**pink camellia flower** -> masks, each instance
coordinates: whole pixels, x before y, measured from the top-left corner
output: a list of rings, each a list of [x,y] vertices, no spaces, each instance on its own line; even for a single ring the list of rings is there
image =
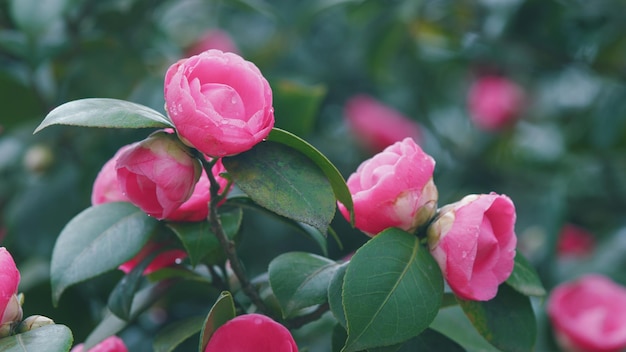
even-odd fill
[[[225,52],[229,52],[239,54],[239,49],[231,37],[226,31],[219,29],[209,29],[185,51],[187,57],[199,54],[210,49],[216,49]]]
[[[433,174],[435,163],[434,159],[428,155],[410,138],[395,143],[361,164],[353,174],[346,181],[353,198],[354,205],[355,227],[369,235],[373,236],[390,227],[397,227],[409,232],[413,232],[421,225],[426,223],[435,213],[438,194],[433,181]],[[346,219],[350,218],[349,212],[342,203],[338,203],[339,209]]]
[[[547,303],[547,312],[552,323],[558,342],[564,350],[574,352],[617,352],[626,349],[626,288],[615,283],[608,278],[597,274],[589,274],[574,281],[559,285],[552,292]]]
[[[173,265],[177,263],[181,260],[187,257],[187,253],[180,249],[172,249],[170,250],[166,250],[158,254],[144,270],[143,275],[148,275],[156,271]],[[165,246],[167,244],[149,241],[135,257],[119,266],[118,269],[127,274],[131,272],[137,265],[149,255]]]
[[[190,198],[194,190],[195,185],[201,174],[201,165],[199,161],[191,156],[186,149],[173,135],[163,131],[157,131],[144,140],[133,145],[120,155],[116,162],[117,178],[123,194],[133,203],[149,215],[161,220],[167,218],[186,201]]]
[[[407,137],[413,138],[418,144],[421,139],[421,131],[419,125],[414,121],[390,107],[383,104],[371,97],[366,95],[356,95],[347,101],[344,108],[344,113],[352,130],[366,148],[376,153],[381,151],[388,146]]]
[[[428,227],[428,240],[431,253],[439,265],[447,282],[452,290],[458,297],[468,300],[484,301],[492,299],[497,294],[498,286],[509,278],[514,266],[515,249],[517,240],[514,230],[516,215],[514,204],[508,196],[492,193],[479,195],[468,195],[458,202],[442,207],[436,220]]]
[[[205,171],[202,169],[202,173],[194,189],[192,196],[169,216],[168,215],[167,220],[174,221],[183,221],[187,222],[200,221],[206,219],[208,215],[208,204],[211,200],[210,189],[210,182]],[[220,192],[229,192],[224,188],[228,185],[228,180],[219,174],[226,172],[226,171],[220,158],[213,167],[212,172],[217,182],[220,186]]]
[[[129,352],[125,344],[122,339],[116,336],[110,336],[91,348],[87,351],[84,351],[84,344],[80,344],[75,346],[70,352]]]
[[[125,145],[119,149],[113,157],[105,163],[95,179],[92,189],[91,200],[92,205],[96,205],[110,202],[123,201],[129,201],[127,197],[123,194],[117,178],[116,163],[121,154],[122,154],[133,145]]]
[[[254,64],[233,53],[227,53],[217,50],[209,50],[200,54],[178,61],[166,71],[164,92],[167,111],[181,139],[185,143],[212,157],[219,157],[237,154],[248,150],[268,136],[274,124],[274,113],[272,105],[272,92],[268,82]]]
[[[594,249],[595,243],[594,236],[584,229],[572,224],[565,224],[559,234],[557,245],[557,254],[561,257],[580,257],[590,255]]]
[[[12,257],[5,247],[0,247],[0,327],[6,324],[12,324],[21,320],[22,318],[22,308],[17,295],[18,286],[20,281],[20,274]]]
[[[513,123],[519,117],[525,98],[522,88],[512,81],[504,77],[491,75],[481,77],[471,85],[468,97],[468,106],[471,117],[476,126],[484,130],[491,131],[497,131]]]
[[[298,348],[289,330],[280,324],[263,315],[257,314],[247,314],[236,317],[217,329],[210,339],[204,352],[247,352],[251,351],[260,352],[297,352]]]

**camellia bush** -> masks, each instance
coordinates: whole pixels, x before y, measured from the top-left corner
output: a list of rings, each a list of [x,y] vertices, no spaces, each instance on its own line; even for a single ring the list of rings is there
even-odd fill
[[[623,213],[626,191],[626,93],[625,84],[622,3],[525,0],[463,2],[440,0],[278,2],[274,1],[120,0],[105,2],[86,0],[9,0],[0,4],[0,177],[0,351],[100,351],[239,351],[382,352],[415,351],[623,351],[626,347],[626,270]]]

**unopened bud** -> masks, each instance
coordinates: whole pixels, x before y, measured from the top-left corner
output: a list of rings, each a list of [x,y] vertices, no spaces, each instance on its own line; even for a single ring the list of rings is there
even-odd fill
[[[25,167],[30,171],[34,173],[42,173],[50,168],[54,161],[54,156],[51,150],[48,146],[40,145],[36,145],[29,147],[24,156],[23,162]]]
[[[53,325],[54,321],[47,317],[40,315],[32,315],[23,320],[21,324],[18,326],[17,331],[21,333],[29,331],[48,325]]]
[[[10,323],[19,322],[22,318],[23,315],[21,303],[22,295],[19,296],[15,294],[11,296],[8,302],[1,320],[1,323],[5,324],[6,323]]]

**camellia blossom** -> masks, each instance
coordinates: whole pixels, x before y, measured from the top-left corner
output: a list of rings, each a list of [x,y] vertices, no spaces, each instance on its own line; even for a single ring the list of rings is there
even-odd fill
[[[114,156],[105,163],[99,172],[95,180],[92,188],[91,201],[92,205],[96,205],[111,202],[124,201],[128,202],[129,201],[122,191],[117,178],[116,163],[121,154],[122,154],[132,146],[132,144],[121,147]]]
[[[547,312],[553,326],[557,341],[565,351],[588,352],[614,352],[623,351],[626,347],[626,288],[617,284],[607,277],[596,274],[589,274],[571,282],[561,284],[552,291],[547,303]]]
[[[197,55],[180,60],[168,69],[165,76],[164,92],[167,111],[182,141],[211,157],[219,157],[237,154],[248,150],[265,138],[274,126],[274,111],[272,105],[272,92],[268,82],[254,64],[233,53],[225,53],[219,50],[209,50]]]
[[[0,327],[5,324],[12,324],[21,320],[22,318],[22,308],[17,295],[18,286],[20,281],[20,274],[12,257],[5,247],[0,247]]]
[[[159,253],[145,269],[142,275],[148,275],[156,271],[173,265],[177,263],[181,260],[187,257],[187,253],[183,250],[179,249],[170,249]],[[118,269],[127,274],[131,272],[138,264],[153,252],[158,250],[165,246],[165,243],[161,243],[149,241],[135,257],[119,266]]]
[[[88,350],[84,351],[84,344],[80,344],[75,346],[70,352],[128,352],[128,350],[125,344],[122,339],[116,336],[110,336]]]
[[[260,352],[297,352],[298,348],[289,330],[282,325],[263,315],[257,314],[247,314],[236,317],[217,329],[210,339],[204,352],[247,352],[251,351]]]
[[[407,137],[413,138],[419,144],[421,140],[421,131],[419,125],[414,121],[392,108],[367,95],[356,95],[347,101],[344,108],[344,112],[350,127],[356,136],[363,145],[370,150],[376,153],[381,151],[388,146]]]
[[[411,233],[431,219],[435,212],[437,205],[438,194],[433,179],[433,175],[435,163],[434,159],[422,151],[412,138],[406,138],[395,143],[361,164],[353,174],[347,179],[347,185],[352,195],[354,205],[355,227],[369,235],[373,236],[390,227],[397,227]],[[338,203],[339,209],[346,219],[350,220],[350,214],[343,204]]]
[[[474,123],[478,128],[489,131],[497,131],[511,124],[519,117],[525,99],[523,89],[512,81],[504,77],[492,75],[487,75],[480,78],[474,82],[470,88],[468,96],[468,106],[471,118]]]
[[[428,241],[431,253],[440,267],[447,282],[454,293],[461,299],[483,301],[490,300],[497,294],[498,286],[507,280],[513,270],[517,239],[514,230],[516,215],[514,204],[508,196],[491,193],[479,195],[468,195],[458,202],[442,207],[437,218],[428,228]]]
[[[161,220],[167,218],[186,201],[190,198],[201,173],[201,165],[199,161],[191,156],[183,145],[174,136],[163,131],[154,133],[144,140],[131,146],[118,157],[116,164],[117,178],[123,194],[133,203],[149,215]]]
[[[584,229],[572,224],[565,224],[560,231],[557,243],[557,254],[561,257],[578,257],[590,255],[595,247],[595,241],[593,235]]]
[[[223,30],[214,28],[208,30],[185,51],[185,55],[190,56],[197,55],[205,51],[212,49],[216,49],[225,52],[229,52],[239,54],[239,49],[229,34]]]

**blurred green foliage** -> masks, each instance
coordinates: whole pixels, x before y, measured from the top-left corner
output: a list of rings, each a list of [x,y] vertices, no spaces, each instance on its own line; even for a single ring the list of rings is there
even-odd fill
[[[91,183],[104,162],[122,145],[147,137],[149,130],[116,130],[55,127],[33,136],[32,131],[51,109],[70,100],[89,97],[120,98],[163,110],[162,79],[167,67],[185,55],[185,50],[208,29],[220,28],[230,32],[245,58],[256,63],[274,87],[277,125],[300,135],[320,149],[347,177],[366,156],[343,120],[342,104],[355,93],[368,93],[421,123],[426,137],[422,147],[437,160],[435,175],[441,205],[455,201],[468,193],[498,192],[508,194],[517,206],[519,247],[538,269],[546,288],[589,271],[605,273],[626,285],[626,224],[626,35],[626,2],[609,0],[409,0],[229,1],[207,0],[0,0],[0,236],[0,243],[12,252],[22,273],[22,290],[26,295],[25,314],[44,314],[72,328],[77,341],[82,341],[100,318],[107,296],[121,273],[111,273],[70,290],[57,309],[51,307],[48,267],[54,241],[66,222],[90,204]],[[529,96],[522,118],[515,126],[499,133],[483,133],[470,123],[465,101],[470,83],[483,72],[499,72],[518,82]],[[252,274],[265,272],[270,259],[287,250],[317,251],[314,244],[287,226],[252,211],[244,215],[244,232],[240,252]],[[168,321],[199,309],[208,311],[218,293],[207,293],[203,285],[188,283],[168,296],[170,310],[154,308],[123,334],[133,351],[150,351],[149,337]],[[599,244],[589,257],[568,261],[556,256],[557,235],[564,223],[574,223],[591,231]],[[332,223],[343,243],[343,249],[330,240],[330,257],[342,258],[367,240],[337,215]],[[295,333],[312,350],[327,350],[329,342],[315,337],[326,322],[322,320]],[[537,349],[554,349],[540,301],[535,309],[541,322]]]

